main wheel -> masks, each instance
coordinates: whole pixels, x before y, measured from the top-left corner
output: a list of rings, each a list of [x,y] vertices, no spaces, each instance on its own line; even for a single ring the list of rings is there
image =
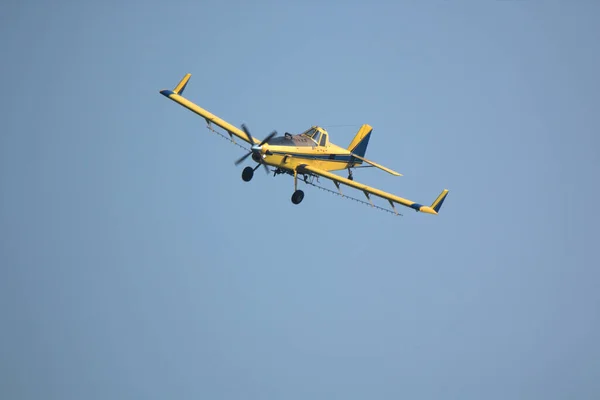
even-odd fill
[[[301,190],[296,190],[293,194],[291,198],[291,200],[293,204],[297,204],[301,203],[304,197],[304,192]]]
[[[252,179],[254,172],[253,168],[248,166],[249,167],[244,168],[243,172],[242,173],[242,179],[246,182],[248,182]]]

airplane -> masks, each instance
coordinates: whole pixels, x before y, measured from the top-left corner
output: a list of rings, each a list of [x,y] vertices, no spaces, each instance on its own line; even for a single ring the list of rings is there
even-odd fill
[[[213,124],[225,130],[229,135],[231,140],[235,143],[234,136],[246,142],[251,146],[247,153],[234,162],[237,166],[250,156],[253,161],[257,163],[256,167],[247,166],[242,173],[242,178],[246,183],[252,179],[255,171],[262,165],[268,174],[270,165],[273,169],[274,175],[283,174],[293,175],[294,181],[294,191],[291,198],[292,204],[300,204],[304,197],[304,192],[298,188],[298,175],[302,175],[305,183],[308,178],[321,177],[332,180],[341,195],[340,183],[362,191],[373,207],[370,194],[387,200],[396,215],[399,215],[394,204],[399,204],[419,212],[437,215],[448,193],[445,188],[430,206],[420,204],[369,186],[354,181],[351,169],[362,167],[365,163],[370,167],[374,167],[396,176],[402,176],[399,173],[365,158],[366,151],[373,128],[367,124],[362,125],[347,148],[338,146],[330,141],[328,132],[320,126],[313,126],[299,134],[291,134],[286,132],[284,136],[278,136],[276,130],[261,140],[254,138],[245,124],[240,129],[218,117],[182,96],[191,76],[188,72],[173,90],[164,89],[160,91],[161,94],[204,118],[209,127]],[[349,176],[345,178],[330,171],[348,170]]]

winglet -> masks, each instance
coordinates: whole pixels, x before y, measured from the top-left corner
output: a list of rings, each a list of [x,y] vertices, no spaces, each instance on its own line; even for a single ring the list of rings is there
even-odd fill
[[[189,73],[184,76],[184,77],[179,83],[174,90],[174,93],[180,95],[182,95],[185,88],[191,76],[191,74]]]
[[[409,206],[417,211],[435,215],[437,215],[448,193],[448,189],[444,189],[441,193],[432,204],[431,206],[425,206],[417,203],[413,203],[413,204]]]
[[[438,213],[449,191],[446,189],[445,188],[433,203],[432,202],[431,208],[437,213]]]
[[[165,90],[161,90],[160,93],[167,97],[169,97],[174,94],[178,95],[182,95],[183,92],[186,87],[191,76],[190,72],[183,77],[183,78],[178,84],[175,88],[174,90],[170,90],[166,89]]]

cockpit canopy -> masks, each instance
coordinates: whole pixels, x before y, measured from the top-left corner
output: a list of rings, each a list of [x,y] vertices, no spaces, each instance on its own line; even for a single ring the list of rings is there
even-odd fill
[[[322,129],[318,127],[311,127],[311,128],[301,134],[310,138],[319,146],[326,146],[328,141],[328,136],[327,132]]]

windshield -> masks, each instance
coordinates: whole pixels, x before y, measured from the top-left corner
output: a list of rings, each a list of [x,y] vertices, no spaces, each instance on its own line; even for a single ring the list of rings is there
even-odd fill
[[[313,127],[314,128],[311,128],[302,134],[309,137],[314,140],[318,145],[321,133],[320,131]]]
[[[326,146],[327,144],[327,134],[323,133],[321,137],[320,144],[320,146]]]

